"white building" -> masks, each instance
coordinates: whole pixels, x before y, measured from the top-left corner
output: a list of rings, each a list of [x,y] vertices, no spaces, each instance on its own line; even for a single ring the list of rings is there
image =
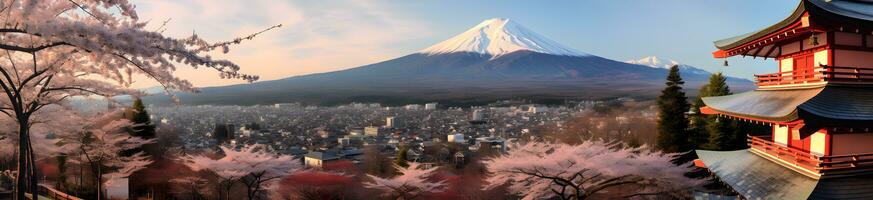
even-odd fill
[[[490,148],[494,149],[499,150],[502,152],[506,152],[507,148],[506,146],[506,142],[503,138],[497,137],[479,137],[481,138],[476,138],[476,147],[477,145],[480,149],[483,148]]]
[[[356,136],[363,136],[364,134],[364,130],[359,128],[354,128],[349,131],[349,135]]]
[[[454,133],[456,134],[449,134],[447,137],[447,141],[453,143],[464,143],[465,141],[464,135],[459,133]]]
[[[429,103],[425,104],[425,110],[433,110],[437,108],[438,103],[434,102],[433,103]]]
[[[531,113],[537,113],[538,111],[541,112],[541,109],[537,108],[539,107],[533,106],[529,106],[528,108],[528,112]]]
[[[472,121],[479,121],[484,120],[484,111],[480,109],[477,109],[473,111],[471,118]]]
[[[325,152],[310,152],[304,156],[304,162],[305,166],[311,168],[322,169],[326,163],[337,161],[341,158],[339,156],[333,153]]]
[[[405,108],[407,110],[417,110],[421,109],[422,106],[417,104],[408,104],[410,105],[406,105]]]
[[[364,128],[364,135],[366,136],[370,136],[375,137],[379,135],[379,127],[371,126],[369,126]]]
[[[397,122],[395,117],[387,117],[386,119],[386,123],[385,127],[389,128],[393,128],[397,126],[398,126]]]

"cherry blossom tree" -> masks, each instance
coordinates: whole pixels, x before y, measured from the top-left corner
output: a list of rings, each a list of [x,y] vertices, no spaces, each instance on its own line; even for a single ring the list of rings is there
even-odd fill
[[[615,189],[619,187],[628,191],[623,190],[621,198],[646,197],[653,195],[681,195],[690,188],[699,185],[703,181],[685,177],[684,174],[692,170],[690,165],[676,166],[671,161],[678,155],[652,151],[645,147],[628,147],[620,143],[606,142],[602,140],[588,140],[576,145],[543,143],[529,143],[512,149],[503,155],[484,161],[490,176],[486,180],[485,190],[505,186],[510,191],[522,196],[527,200],[549,198],[572,199],[585,199],[599,193],[603,193],[608,189]]]
[[[0,90],[0,112],[7,117],[2,120],[14,122],[16,129],[18,147],[18,166],[21,176],[31,177],[18,179],[16,188],[37,188],[36,170],[29,170],[35,160],[30,133],[36,123],[34,119],[41,119],[54,113],[39,112],[46,106],[65,103],[71,97],[96,95],[108,97],[126,94],[139,95],[137,91],[127,89],[133,82],[134,76],[144,76],[157,81],[167,91],[194,91],[192,84],[173,75],[178,65],[215,69],[220,77],[255,81],[259,77],[238,72],[240,67],[230,61],[212,58],[208,53],[218,51],[228,54],[230,46],[255,37],[258,33],[224,42],[209,42],[194,34],[186,38],[174,38],[163,35],[163,26],[147,29],[147,22],[140,21],[134,5],[127,0],[0,0],[0,61]],[[24,199],[24,190],[17,190],[15,199]]]
[[[397,169],[399,175],[392,178],[383,178],[367,174],[372,180],[368,182],[364,183],[364,187],[383,191],[385,195],[395,199],[408,200],[415,199],[425,194],[442,192],[447,189],[448,185],[444,180],[436,181],[430,180],[438,168],[424,169],[420,163],[409,162],[408,167],[404,167],[397,165],[393,166]]]
[[[274,154],[266,151],[265,146],[261,145],[245,145],[238,150],[224,146],[220,147],[224,157],[217,159],[213,159],[207,156],[201,155],[186,155],[181,158],[182,162],[190,168],[195,171],[207,170],[214,173],[221,179],[220,183],[224,198],[229,198],[229,193],[234,184],[238,182],[246,186],[248,199],[256,199],[264,196],[263,191],[275,189],[275,184],[282,178],[302,169],[302,165],[298,160],[291,156]]]
[[[136,153],[132,155],[123,155],[121,152],[137,149],[147,144],[153,143],[154,139],[147,140],[139,137],[132,136],[125,131],[131,124],[127,119],[122,118],[122,112],[119,111],[109,112],[96,117],[90,118],[96,123],[89,126],[83,131],[67,136],[59,142],[63,144],[60,148],[69,151],[68,155],[72,155],[73,160],[81,163],[85,163],[89,165],[97,185],[97,199],[104,199],[103,192],[105,186],[117,186],[122,185],[126,187],[127,179],[131,174],[144,168],[152,162],[148,156],[141,152]]]

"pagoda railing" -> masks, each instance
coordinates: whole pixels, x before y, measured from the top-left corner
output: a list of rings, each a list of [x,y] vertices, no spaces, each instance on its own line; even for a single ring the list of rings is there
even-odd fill
[[[873,68],[846,67],[821,65],[821,66],[813,68],[767,74],[755,75],[758,86],[775,86],[801,84],[827,82],[850,83],[873,83]]]
[[[819,175],[829,173],[839,174],[843,173],[866,172],[873,171],[873,152],[869,153],[864,153],[837,155],[820,156],[801,149],[786,146],[772,142],[771,137],[763,136],[748,136],[749,147],[771,156],[795,167],[807,170],[809,172],[817,173]]]
[[[819,157],[803,150],[778,144],[769,139],[772,137],[748,136],[748,141],[751,148],[767,154],[775,158],[797,167],[814,172],[818,171],[817,169],[821,161]]]

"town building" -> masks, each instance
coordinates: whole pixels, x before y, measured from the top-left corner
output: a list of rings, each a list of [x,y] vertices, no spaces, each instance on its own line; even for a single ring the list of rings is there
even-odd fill
[[[371,126],[369,126],[364,128],[364,135],[367,136],[374,137],[378,136],[380,131],[379,127]]]
[[[434,102],[433,103],[429,103],[425,104],[425,110],[433,110],[437,108],[438,103]]]
[[[327,152],[308,152],[304,157],[304,164],[306,167],[318,169],[322,169],[325,165],[335,161],[339,161],[341,157],[335,153]]]
[[[385,127],[388,128],[393,128],[397,126],[397,122],[395,118],[396,117],[387,117],[386,119],[386,123]]]
[[[773,130],[768,133],[748,133],[749,149],[734,151],[697,151],[699,158],[695,163],[708,169],[746,199],[873,199],[873,155],[873,87],[873,3],[866,1],[840,0],[801,0],[794,12],[784,20],[760,30],[715,42],[717,49],[712,56],[722,59],[737,56],[775,59],[778,66],[777,73],[756,75],[758,88],[752,91],[725,96],[702,98],[705,105],[700,112],[771,126]]]
[[[464,134],[456,133],[452,133],[454,134],[448,134],[447,137],[447,142],[454,143],[462,143],[466,142],[464,136],[465,138]]]

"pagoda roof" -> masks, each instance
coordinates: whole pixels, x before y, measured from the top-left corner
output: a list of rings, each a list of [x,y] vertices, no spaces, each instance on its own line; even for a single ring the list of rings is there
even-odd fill
[[[814,179],[789,169],[760,156],[756,155],[748,150],[724,151],[715,151],[697,150],[696,153],[701,161],[705,163],[707,169],[720,178],[721,181],[729,185],[738,193],[748,199],[873,199],[873,174],[862,174],[853,176],[833,177],[824,176],[820,179]]]
[[[702,99],[708,108],[720,114],[769,122],[789,122],[797,120],[814,118],[819,122],[840,123],[873,122],[873,87],[865,86],[832,85],[800,89],[766,90],[760,89],[732,95],[713,97],[706,97]]]
[[[714,42],[715,46],[720,50],[727,51],[756,41],[762,38],[766,38],[778,33],[796,28],[799,20],[807,13],[813,16],[842,23],[869,27],[873,27],[873,0],[801,0],[797,7],[788,17],[771,26],[748,33],[720,40]],[[717,53],[715,57],[721,57]],[[761,55],[765,57],[770,55]]]
[[[700,160],[704,162],[708,170],[718,176],[721,181],[729,185],[738,193],[748,199],[807,199],[815,188],[818,180],[805,176],[764,158],[756,155],[747,150],[725,151],[715,151],[697,150],[696,152]]]

